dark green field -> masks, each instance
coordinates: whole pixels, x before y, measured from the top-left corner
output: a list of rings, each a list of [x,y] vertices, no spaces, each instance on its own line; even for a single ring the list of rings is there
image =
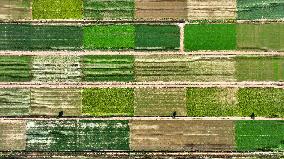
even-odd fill
[[[185,26],[184,37],[184,42],[185,50],[187,51],[208,50],[235,50],[236,48],[236,25],[234,24],[190,24],[192,25],[187,25]]]
[[[179,27],[175,25],[135,25],[135,33],[136,31],[135,40],[135,45],[136,49],[140,50],[170,50],[179,49],[180,45],[180,39],[179,41],[180,35]]]

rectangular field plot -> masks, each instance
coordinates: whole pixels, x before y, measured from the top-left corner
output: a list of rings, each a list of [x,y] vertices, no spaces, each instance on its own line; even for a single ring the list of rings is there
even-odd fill
[[[250,120],[252,121],[236,121],[236,127],[235,125],[236,133],[236,138],[237,150],[240,151],[283,151],[284,149],[284,121],[256,121]]]
[[[130,123],[130,146],[131,150],[140,151],[232,151],[234,148],[234,137],[235,133],[233,121],[222,121],[214,120],[216,121],[186,120],[131,120]]]
[[[111,50],[116,49],[121,50],[130,49],[134,49],[135,30],[134,26],[130,25],[95,25],[93,26],[85,26],[83,30],[84,30],[84,48],[87,49],[109,49]]]
[[[191,58],[186,56],[168,55],[149,55],[147,56],[136,56],[135,61],[135,79],[140,82],[147,81],[198,81],[202,82],[211,81],[235,81],[234,73],[236,72],[234,67],[235,63],[233,59],[229,58],[219,58],[209,59],[201,57]]]
[[[270,23],[272,24],[238,24],[236,28],[237,28],[237,48],[243,50],[256,50],[275,51],[284,51],[284,42],[283,44],[284,38],[284,24],[278,23],[280,24],[274,23]],[[284,8],[284,3],[283,5],[283,10]]]
[[[62,116],[80,116],[81,114],[81,90],[79,89],[53,89],[43,88],[37,89],[33,88],[32,90],[31,88],[31,101],[30,114],[33,115],[40,115],[57,116],[61,110],[65,114]]]
[[[187,1],[185,0],[136,0],[135,3],[135,19],[138,20],[183,20],[187,19]]]
[[[89,88],[85,88],[82,95],[82,99],[83,109],[82,107],[83,114],[95,116],[133,116],[134,108],[134,90],[131,88],[93,88],[95,89]]]
[[[284,58],[279,56],[274,56],[276,57],[237,57],[236,60],[236,76],[238,81],[283,81],[284,79]]]
[[[134,93],[134,116],[172,116],[173,112],[176,112],[176,116],[186,116],[186,89],[184,88],[135,88]]]
[[[135,48],[139,50],[175,50],[179,49],[180,45],[180,31],[178,26],[176,25],[144,25],[140,24],[142,25],[135,25],[135,33],[136,31],[135,40]]]
[[[134,0],[118,0],[120,1],[114,0],[103,0],[105,1],[99,0],[83,0],[84,2],[84,6],[83,10],[84,14],[84,19],[104,20],[133,20],[134,16]]]
[[[237,94],[238,92],[238,88],[188,88],[187,91],[187,115],[190,116],[196,116],[200,117],[205,116],[214,116],[212,117],[221,116],[223,117],[228,116],[239,116],[238,98]]]
[[[1,56],[0,59],[0,81],[5,82],[19,82],[30,81],[32,77],[31,72],[31,57],[27,56]]]
[[[23,120],[0,120],[0,151],[10,151],[21,150],[25,150],[26,142],[26,122]]]
[[[185,26],[184,35],[184,42],[185,50],[187,51],[208,50],[235,50],[236,48],[236,25],[234,24],[190,24]]]
[[[33,81],[42,82],[77,82],[81,81],[80,59],[80,57],[76,56],[34,56],[33,58],[32,65]]]
[[[31,0],[1,0],[0,5],[0,19],[18,20],[21,19],[31,19]]]
[[[0,116],[18,116],[29,115],[30,101],[30,89],[24,89],[14,88],[6,89],[8,88],[3,88],[1,89],[0,90]]]
[[[197,0],[188,0],[187,4],[188,10],[188,19],[193,20],[218,20],[231,19],[235,19],[236,17],[236,0],[201,0],[203,1]]]
[[[117,55],[101,55],[97,56],[83,56],[81,59],[82,71],[83,77],[83,81],[122,81],[126,82],[135,80],[134,79],[134,56],[126,55],[127,56]]]
[[[33,19],[81,19],[82,17],[82,11],[83,1],[81,0],[33,0],[32,11],[32,15]]]
[[[236,19],[245,20],[265,19],[282,19],[284,18],[284,14],[283,9],[284,11],[284,5],[283,0],[264,0],[266,1],[260,0],[237,0],[237,12],[238,18]]]
[[[55,120],[53,121],[49,120],[30,120],[27,124],[27,151],[83,151],[106,150],[129,150],[129,132],[128,121],[102,120],[95,121],[91,120]]]

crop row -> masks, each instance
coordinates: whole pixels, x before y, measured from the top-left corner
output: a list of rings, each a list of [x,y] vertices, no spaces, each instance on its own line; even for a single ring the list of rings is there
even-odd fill
[[[247,19],[251,20],[258,19],[281,19],[284,17],[283,8],[283,4],[281,0],[268,0],[264,2],[257,0],[248,1],[246,0],[221,0],[213,2],[209,0],[202,1],[196,0],[189,0],[169,1],[163,0],[159,1],[153,0],[122,0],[118,1],[112,0],[105,1],[97,0],[16,0],[12,1],[8,0],[1,0],[0,5],[0,14],[3,19],[84,19],[107,20],[203,20],[236,19]]]
[[[41,25],[19,24],[0,24],[0,50],[180,50],[180,28],[176,25],[170,25],[130,24],[86,25]],[[280,51],[284,50],[283,38],[284,32],[284,25],[280,23],[278,24],[272,24],[189,24],[184,27],[184,47],[185,51],[209,50],[255,50]]]
[[[202,117],[204,116],[211,117],[248,117],[253,114],[257,117],[284,117],[284,89],[270,88],[86,88],[82,89],[66,88],[31,88],[27,89],[17,88],[12,88],[6,89],[2,88],[0,91],[0,116],[57,116],[61,110],[64,116],[94,116],[98,117],[103,116],[172,116],[175,111],[177,116]]]
[[[160,81],[169,82],[173,81],[210,82],[216,82],[225,81],[229,82],[236,81],[283,81],[284,77],[283,68],[283,56],[264,56],[258,57],[254,56],[218,57],[210,57],[196,56],[192,57],[185,55],[97,55],[88,55],[86,56],[0,56],[0,82],[22,82],[26,81],[41,82],[78,82],[82,81],[93,82],[99,81],[126,82],[141,82]]]
[[[45,120],[39,119],[35,120],[31,119],[27,120],[21,119],[16,120],[10,119],[0,120],[0,151],[26,151],[30,152],[37,151],[52,151],[56,152],[65,151],[98,151],[102,150],[128,151],[213,151],[272,151],[283,151],[284,129],[284,121],[238,120],[233,121],[231,120],[146,120],[84,120],[80,119],[74,120],[63,120],[53,119]]]

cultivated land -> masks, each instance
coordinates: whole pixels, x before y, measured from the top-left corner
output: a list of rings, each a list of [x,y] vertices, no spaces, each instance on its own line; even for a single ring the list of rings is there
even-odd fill
[[[186,108],[186,89],[184,88],[137,88],[135,89],[134,90],[134,116],[172,116],[173,112],[177,111],[176,112],[176,116],[185,116],[187,115]]]
[[[76,56],[34,56],[32,62],[32,71],[33,77],[32,81],[41,82],[79,82],[81,79],[80,61],[80,57]]]
[[[17,88],[14,88],[10,89],[0,89],[0,115],[3,116],[8,116],[29,115],[30,99],[30,89],[23,89]]]
[[[210,59],[200,57],[194,58],[190,58],[189,56],[167,55],[147,55],[145,56],[135,56],[135,62],[134,66],[135,72],[135,77],[136,81],[140,82],[147,81],[204,81],[235,81],[234,73],[235,71],[234,64],[234,60],[229,58],[218,58]]]
[[[85,89],[83,90],[82,99],[83,109],[82,107],[83,114],[95,116],[133,116],[134,112],[134,90],[130,88],[110,88],[106,89],[100,88],[95,88],[93,89]]]
[[[129,150],[129,132],[128,121],[120,120],[109,120],[105,121],[101,120],[58,120],[54,121],[34,120],[28,120],[27,123],[27,141],[26,150],[29,151],[85,151],[108,150]]]
[[[274,51],[284,51],[284,42],[283,44],[284,38],[284,25],[280,23],[271,23],[269,24],[238,24],[236,25],[237,33],[237,47],[238,49],[247,50],[255,50]]]
[[[188,0],[187,2],[188,12],[187,12],[189,21],[190,20],[209,20],[207,19],[214,20],[232,19],[236,19],[236,0],[202,0],[204,1],[196,0]]]
[[[129,124],[130,124],[130,146],[131,150],[140,151],[194,151],[230,151],[234,150],[234,121],[202,121],[168,120],[162,120],[158,121],[152,120],[131,120]]]
[[[83,11],[84,15],[84,19],[104,20],[133,20],[134,16],[134,10],[135,12],[134,5],[135,1],[133,0],[118,0],[120,1],[112,0],[105,1],[97,0],[84,0],[84,6]]]
[[[81,19],[82,17],[82,11],[83,1],[81,0],[33,0],[32,3],[32,18],[35,19]]]
[[[182,20],[187,19],[187,1],[185,0],[137,0],[135,2],[135,10],[136,8],[135,15],[135,19],[138,20]]]
[[[235,50],[236,48],[236,25],[234,24],[190,24],[185,26],[184,37],[184,43],[185,49],[186,51],[207,50]]]
[[[176,25],[135,25],[135,48],[138,50],[178,50],[180,46],[180,31],[178,26]]]
[[[135,27],[132,25],[97,25],[93,26],[85,26],[84,29],[84,48],[87,49],[112,49],[116,50],[125,49],[134,49],[135,31]]]
[[[31,4],[31,0],[1,0],[0,5],[0,19],[18,20],[19,19],[31,19],[31,10],[30,6]]]
[[[126,82],[135,80],[134,79],[134,56],[128,55],[124,56],[120,55],[113,55],[115,56],[107,55],[101,55],[97,56],[83,56],[81,59],[82,71],[83,77],[83,81],[94,81],[92,82],[99,81],[122,81]]]
[[[43,88],[39,89],[31,89],[30,93],[31,97],[30,115],[40,115],[57,116],[61,110],[64,112],[63,116],[81,116],[82,99],[81,94],[81,89],[54,89]]]
[[[21,150],[25,150],[26,140],[26,121],[22,120],[0,120],[0,151],[6,151]]]
[[[237,0],[237,19],[246,20],[265,19],[280,19],[284,17],[284,14],[283,9],[284,5],[283,0],[268,0],[264,1],[260,0],[249,0],[251,1],[245,0]]]

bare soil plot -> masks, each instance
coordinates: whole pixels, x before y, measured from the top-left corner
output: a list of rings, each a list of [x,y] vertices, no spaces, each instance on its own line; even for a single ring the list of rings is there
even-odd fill
[[[236,17],[236,0],[188,0],[187,6],[188,8],[188,18],[191,20],[210,20],[235,19]]]
[[[25,136],[26,130],[26,122],[23,120],[0,120],[0,151],[19,150],[25,150],[26,138],[26,134]]]
[[[234,140],[234,122],[229,120],[218,121],[200,120],[159,120],[130,120],[130,146],[131,150],[142,151],[146,150],[153,151],[187,151],[230,151],[234,150],[235,145]]]
[[[80,57],[76,56],[34,56],[32,61],[32,65],[33,81],[42,82],[79,82],[81,79],[80,63],[79,62]]]
[[[31,89],[31,108],[30,106],[31,111],[30,114],[33,115],[42,115],[57,116],[61,110],[64,112],[64,116],[80,116],[81,114],[81,90],[79,89],[54,89],[44,88],[40,88],[38,89]]]
[[[178,117],[179,116],[185,116],[187,115],[186,104],[186,89],[184,88],[137,88],[135,89],[134,90],[134,116],[172,116],[173,112],[176,111]]]
[[[0,3],[0,19],[7,19],[11,20],[11,19],[15,20],[22,19],[31,19],[31,0],[1,0]]]
[[[187,8],[186,10],[187,5],[187,1],[185,0],[136,0],[135,3],[135,10],[136,8],[135,15],[135,19],[140,20],[168,20],[166,19],[179,20],[186,19],[187,17]]]
[[[147,81],[162,81],[166,82],[173,81],[192,81],[197,82],[230,81],[235,81],[234,73],[235,71],[235,61],[231,58],[217,58],[195,57],[193,58],[188,56],[174,55],[149,55],[145,56],[136,56],[134,65],[135,73],[135,77],[136,81],[140,82]]]

